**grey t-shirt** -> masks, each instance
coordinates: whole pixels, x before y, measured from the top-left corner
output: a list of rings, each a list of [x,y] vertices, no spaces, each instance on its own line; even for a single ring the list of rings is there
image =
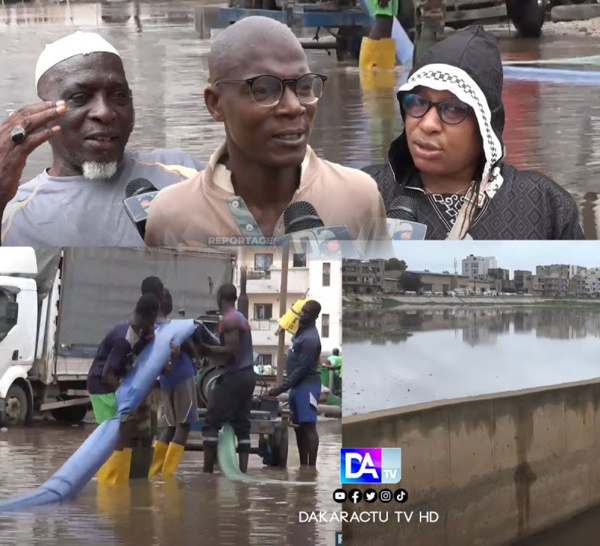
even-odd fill
[[[145,178],[159,190],[189,178],[204,168],[203,164],[181,150],[158,149],[145,153],[136,153],[126,150],[123,160],[114,176],[107,181],[87,180],[82,176],[52,177],[45,171],[32,180],[20,186],[15,197],[7,206],[2,221],[1,239],[4,246],[57,246],[104,247],[126,246],[131,247],[144,246],[144,242],[125,210],[123,204],[127,183],[138,178]]]

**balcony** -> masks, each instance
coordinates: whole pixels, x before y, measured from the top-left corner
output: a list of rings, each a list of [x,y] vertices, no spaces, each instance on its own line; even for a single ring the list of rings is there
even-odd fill
[[[273,319],[268,320],[254,319],[249,320],[252,331],[252,337],[253,345],[257,346],[262,345],[277,345],[279,339],[274,335],[278,328],[277,320]]]
[[[246,290],[248,294],[279,294],[281,286],[281,268],[271,267],[269,271],[252,270],[248,270]],[[304,294],[309,287],[309,270],[307,266],[300,268],[289,268],[288,273],[287,290],[288,294]]]

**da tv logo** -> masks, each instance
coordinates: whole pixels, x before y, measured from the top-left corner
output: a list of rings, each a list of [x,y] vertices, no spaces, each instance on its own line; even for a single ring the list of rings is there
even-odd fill
[[[401,479],[401,448],[340,448],[340,454],[341,458],[340,463],[341,484],[369,484],[378,483],[391,484],[398,483]]]

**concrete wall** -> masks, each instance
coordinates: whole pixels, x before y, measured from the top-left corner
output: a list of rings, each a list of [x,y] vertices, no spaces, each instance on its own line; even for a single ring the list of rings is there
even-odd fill
[[[420,546],[492,546],[510,544],[520,538],[554,525],[600,502],[600,380],[560,385],[554,387],[408,407],[343,419],[343,446],[348,447],[402,447],[402,481],[391,489],[402,487],[410,493],[408,503],[370,504],[362,503],[358,505],[362,510],[416,511],[411,523],[398,523],[392,512],[388,523],[344,523],[344,544],[367,546],[398,544],[414,544]],[[418,523],[418,510],[439,512],[438,523]]]

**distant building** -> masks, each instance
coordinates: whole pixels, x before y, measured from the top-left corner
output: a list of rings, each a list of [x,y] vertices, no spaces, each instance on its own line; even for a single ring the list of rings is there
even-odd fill
[[[591,268],[588,269],[584,278],[585,294],[590,297],[597,297],[600,293],[600,268]]]
[[[246,267],[247,275],[246,289],[249,302],[249,319],[252,329],[254,349],[263,365],[277,365],[278,336],[274,335],[278,328],[278,319],[280,315],[280,295],[282,272],[282,262],[281,255],[271,247],[261,248],[245,247],[239,252],[237,262],[236,283],[239,291],[240,267]],[[288,260],[286,311],[297,300],[302,298],[308,290],[308,296],[318,301],[323,308],[316,324],[321,340],[323,354],[331,353],[332,349],[341,346],[342,329],[341,324],[342,300],[341,296],[342,276],[342,265],[340,260],[327,262],[316,260],[307,260],[304,254],[292,254]],[[286,333],[286,340],[291,339],[290,335]]]
[[[514,288],[517,293],[528,293],[533,291],[533,276],[531,271],[523,270],[514,270]]]
[[[404,271],[396,270],[389,271],[384,271],[384,286],[383,291],[389,293],[395,293],[403,291],[403,289],[400,281]]]
[[[552,264],[554,265],[540,266],[536,266],[536,274],[538,277],[555,278],[559,278],[568,279],[570,275],[571,268],[572,266],[564,264]]]
[[[353,294],[368,294],[382,292],[384,288],[385,260],[370,260],[366,261],[349,259],[342,262],[342,288],[344,293]]]
[[[495,257],[485,257],[470,255],[468,257],[462,260],[462,275],[472,279],[478,276],[487,276],[490,269],[497,269],[497,261]]]

